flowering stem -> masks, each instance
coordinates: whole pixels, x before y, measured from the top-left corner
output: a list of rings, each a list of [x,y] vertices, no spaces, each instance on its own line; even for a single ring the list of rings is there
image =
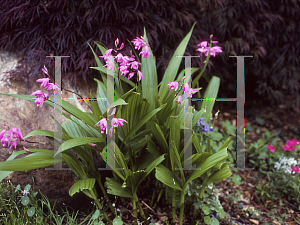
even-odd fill
[[[79,96],[79,98],[80,96],[82,100],[84,98],[80,95],[72,91],[65,89],[61,87],[61,89],[75,94]],[[85,102],[87,101],[84,101],[88,106],[92,112],[93,112],[92,108],[89,106],[90,105]]]
[[[72,115],[77,118],[74,114],[71,113],[62,106],[61,105],[62,110],[63,108],[64,110]],[[47,100],[55,104],[54,102],[49,99]],[[57,104],[57,105],[61,106],[58,104]]]

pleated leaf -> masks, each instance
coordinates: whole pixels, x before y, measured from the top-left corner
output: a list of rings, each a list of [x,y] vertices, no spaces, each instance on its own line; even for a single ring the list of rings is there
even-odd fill
[[[90,190],[92,190],[95,184],[96,179],[94,178],[84,178],[86,179],[82,179],[74,183],[69,190],[69,195],[72,196],[76,193],[81,191],[85,189]]]

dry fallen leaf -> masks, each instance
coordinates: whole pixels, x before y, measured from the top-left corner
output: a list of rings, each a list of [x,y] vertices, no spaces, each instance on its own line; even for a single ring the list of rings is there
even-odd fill
[[[258,224],[259,224],[259,221],[258,220],[251,219],[249,220],[251,223]]]

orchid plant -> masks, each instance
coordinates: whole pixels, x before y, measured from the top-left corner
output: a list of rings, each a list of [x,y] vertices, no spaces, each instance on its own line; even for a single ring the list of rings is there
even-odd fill
[[[54,139],[54,132],[39,129],[31,132],[23,139],[20,130],[14,128],[9,132],[10,137],[22,141],[29,137],[37,135],[45,136],[59,146],[59,151],[54,155],[61,154],[63,160],[77,175],[75,182],[69,191],[70,196],[81,191],[94,200],[106,219],[110,223],[108,217],[98,200],[98,196],[94,185],[96,180],[105,196],[109,201],[107,193],[131,199],[134,208],[135,224],[137,224],[137,206],[147,225],[148,223],[137,195],[139,186],[154,169],[156,170],[155,178],[162,183],[164,187],[160,192],[167,191],[167,187],[172,188],[173,200],[178,189],[181,193],[180,210],[180,224],[182,224],[184,208],[184,196],[188,183],[199,177],[204,176],[204,181],[201,192],[202,196],[206,185],[228,178],[231,174],[227,163],[221,162],[228,157],[227,149],[231,138],[228,138],[216,153],[212,155],[208,137],[206,149],[203,149],[194,131],[190,141],[193,146],[192,165],[201,170],[194,170],[187,177],[182,170],[175,170],[175,166],[180,169],[184,163],[183,157],[185,148],[183,140],[184,128],[184,109],[180,94],[177,100],[178,104],[174,104],[175,96],[180,93],[182,85],[176,95],[172,90],[178,91],[178,83],[173,81],[177,75],[181,59],[175,55],[183,55],[192,33],[195,23],[191,30],[177,48],[165,72],[162,82],[157,86],[157,75],[155,61],[144,29],[144,37],[138,37],[132,41],[137,50],[141,49],[142,61],[140,62],[136,53],[130,57],[119,54],[114,57],[110,54],[125,47],[123,42],[118,49],[119,39],[115,41],[116,50],[107,49],[95,42],[103,55],[106,65],[102,64],[92,48],[98,67],[91,67],[100,71],[103,82],[95,79],[98,84],[97,98],[106,98],[107,90],[114,87],[105,85],[107,80],[106,76],[112,76],[109,71],[113,71],[113,77],[119,80],[116,84],[115,101],[108,106],[102,101],[92,102],[92,113],[83,112],[68,102],[62,101],[62,109],[72,117],[63,112],[61,113],[70,120],[62,124],[62,139],[66,142],[60,143]],[[0,162],[0,170],[5,171],[0,173],[0,181],[14,171],[22,171],[44,167],[56,164],[52,150],[42,149],[25,149],[26,140],[23,146],[24,151],[19,151],[10,156],[6,162]],[[113,169],[114,178],[106,177],[107,191],[103,187],[100,174],[95,168],[91,152],[92,149],[100,152],[101,157],[106,161],[106,155],[111,152],[115,149],[115,167],[108,159],[107,164],[112,168],[122,168],[122,170]],[[192,129],[197,125],[203,126],[202,132],[210,132],[211,130],[206,123],[210,117],[214,102],[210,101],[205,101],[199,104],[201,111],[196,111],[192,106]],[[1,94],[21,98],[32,101],[34,100],[38,107],[42,107],[44,103],[54,108],[54,99],[40,90],[29,95]],[[197,50],[206,55],[204,68],[193,82],[192,87],[194,87],[206,68],[210,56],[223,51],[219,46],[212,47],[212,35],[209,48],[206,42],[201,42]],[[213,76],[203,98],[216,98],[220,82],[219,78]],[[108,116],[114,115],[109,132],[110,137],[114,129],[117,142],[106,143]],[[41,87],[52,91],[54,95],[59,87],[49,82],[49,78],[44,78],[36,81],[42,82]],[[3,145],[16,148],[16,140],[10,143],[7,136],[3,136],[7,130],[3,130],[0,134]],[[191,88],[185,82],[184,91],[190,99],[199,89]],[[138,87],[130,80],[135,74],[142,87]],[[72,148],[81,159],[82,163],[68,150]],[[13,159],[18,155],[29,152],[31,154],[19,159]],[[173,220],[175,220],[175,202],[172,201]],[[178,76],[177,81],[183,80],[184,69]],[[48,74],[47,68],[43,67],[43,73]],[[109,200],[110,206],[113,213],[115,212]],[[94,127],[99,126],[100,130]],[[135,88],[138,92],[133,92]],[[57,124],[57,120],[52,117]],[[34,94],[35,98],[31,98]]]

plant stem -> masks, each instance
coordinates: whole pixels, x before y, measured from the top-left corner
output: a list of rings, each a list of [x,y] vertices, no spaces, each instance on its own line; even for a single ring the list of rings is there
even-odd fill
[[[95,201],[98,207],[101,211],[103,214],[105,218],[108,222],[110,225],[112,225],[112,224],[108,217],[106,213],[103,209],[99,201],[95,195],[93,191],[94,190],[89,190],[91,195]]]
[[[136,202],[134,198],[132,198],[133,207],[134,215],[135,219],[134,217],[134,224],[137,225],[138,225],[137,220],[137,213],[136,206]]]
[[[175,217],[176,213],[175,208],[175,203],[176,191],[173,187],[172,194],[172,211],[173,223],[175,223]]]
[[[153,207],[156,208],[157,204],[159,201],[162,195],[162,193],[164,189],[163,188],[161,189],[156,202],[155,203]]]
[[[144,212],[138,200],[137,203],[137,204],[140,211],[140,213],[144,220],[147,225],[149,224],[146,217]]]
[[[101,177],[99,173],[96,174],[98,174],[96,178],[97,181],[99,185],[101,190],[105,197],[108,202],[109,206],[111,210],[115,217],[116,216],[117,216],[115,208],[113,207],[108,195],[107,194],[103,186],[101,181]]]
[[[158,184],[158,180],[156,180],[154,190],[153,188],[153,192],[151,200],[150,206],[153,206],[154,197],[156,192],[156,188]]]
[[[179,221],[180,225],[182,225],[183,216],[184,208],[184,203],[185,191],[183,190],[181,191],[180,206],[180,216]]]

